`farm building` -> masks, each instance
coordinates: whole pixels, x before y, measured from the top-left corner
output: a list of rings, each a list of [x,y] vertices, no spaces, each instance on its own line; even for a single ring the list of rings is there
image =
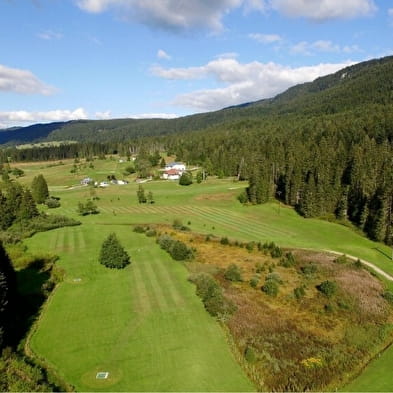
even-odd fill
[[[89,177],[87,177],[83,179],[80,181],[81,186],[82,185],[87,185],[93,182],[93,179]]]
[[[187,169],[186,168],[185,164],[184,164],[180,162],[173,162],[165,165],[165,171],[173,170],[177,170],[183,172]]]
[[[165,171],[162,176],[163,179],[170,180],[179,180],[183,172],[179,170],[175,169],[168,169],[170,170],[165,170]]]
[[[182,174],[186,171],[186,165],[180,162],[173,162],[166,165],[162,176],[163,179],[172,180],[179,180]]]

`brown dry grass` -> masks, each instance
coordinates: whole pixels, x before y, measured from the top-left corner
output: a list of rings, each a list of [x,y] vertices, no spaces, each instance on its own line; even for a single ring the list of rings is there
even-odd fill
[[[288,268],[279,265],[279,259],[273,259],[254,248],[252,252],[238,246],[221,245],[218,237],[206,242],[206,236],[185,232],[175,232],[170,226],[161,226],[159,230],[170,234],[197,250],[195,261],[187,263],[190,272],[207,272],[215,276],[223,288],[226,296],[237,305],[237,311],[226,323],[240,353],[244,353],[247,347],[252,347],[256,354],[256,361],[252,366],[253,372],[249,374],[260,389],[277,390],[320,390],[338,382],[352,370],[367,359],[375,346],[379,344],[378,337],[384,324],[388,322],[392,313],[386,302],[382,297],[383,285],[366,270],[355,268],[352,262],[345,264],[338,264],[334,262],[337,256],[322,252],[316,252],[305,250],[291,250],[297,261],[295,266]],[[269,297],[260,290],[269,271],[269,267],[280,276],[283,282],[276,297]],[[242,269],[243,283],[233,283],[224,279],[223,272],[229,265],[234,263]],[[316,286],[325,280],[334,280],[338,286],[338,292],[331,300],[317,291]],[[314,369],[305,369],[302,361],[310,358],[319,358],[324,366]],[[318,266],[318,271],[314,274],[308,275],[302,274],[301,267],[312,263]],[[293,294],[293,289],[300,286],[305,286],[306,295],[297,301]],[[256,275],[261,278],[256,289],[250,287],[249,280]],[[257,274],[255,270],[257,262],[265,267],[265,271]]]
[[[228,201],[232,200],[236,197],[236,193],[230,191],[226,193],[206,194],[201,194],[194,198],[195,200],[200,201]]]

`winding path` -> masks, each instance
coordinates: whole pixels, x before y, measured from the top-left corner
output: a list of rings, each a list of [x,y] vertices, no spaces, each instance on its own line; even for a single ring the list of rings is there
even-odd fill
[[[351,255],[345,254],[346,256],[347,257],[353,260],[358,260],[363,264],[369,267],[379,274],[385,278],[390,281],[393,281],[393,277],[377,266],[370,262],[356,257]],[[339,255],[343,255],[343,253],[338,252],[330,250],[324,250],[322,251],[328,252],[332,254]]]

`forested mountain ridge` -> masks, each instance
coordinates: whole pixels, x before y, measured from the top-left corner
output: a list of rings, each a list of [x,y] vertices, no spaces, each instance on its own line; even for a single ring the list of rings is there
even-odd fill
[[[385,105],[393,102],[393,56],[355,64],[345,68],[333,74],[321,77],[312,82],[297,85],[272,98],[222,109],[218,111],[197,114],[174,119],[124,119],[102,120],[85,120],[44,124],[39,124],[14,130],[3,130],[0,134],[0,144],[52,140],[70,140],[96,142],[123,141],[148,136],[156,136],[201,130],[216,125],[247,119],[261,119],[292,114],[305,116],[309,117],[342,112],[373,104]]]

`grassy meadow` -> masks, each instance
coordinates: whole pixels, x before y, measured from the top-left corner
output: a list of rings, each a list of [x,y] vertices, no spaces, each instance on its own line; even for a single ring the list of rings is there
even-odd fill
[[[60,264],[67,272],[66,280],[58,288],[47,306],[36,331],[31,340],[31,349],[56,368],[64,379],[75,386],[78,391],[247,391],[254,389],[234,359],[226,343],[224,334],[216,323],[205,311],[199,299],[195,296],[193,287],[187,280],[187,272],[182,265],[176,263],[150,239],[134,234],[129,226],[86,224],[80,227],[60,229],[38,235],[26,242],[30,250],[39,252],[44,244],[51,251],[61,256]],[[98,254],[102,241],[112,231],[117,233],[119,239],[130,254],[132,262],[125,270],[117,271],[108,269],[98,264]],[[109,372],[108,380],[96,380],[96,373]]]
[[[279,246],[338,251],[367,260],[393,275],[392,251],[386,246],[369,240],[347,227],[325,221],[301,218],[293,209],[274,202],[259,206],[242,206],[235,198],[247,184],[225,179],[209,178],[206,182],[185,187],[169,181],[155,181],[142,184],[145,190],[153,193],[155,203],[151,205],[139,205],[136,197],[137,185],[131,175],[129,185],[112,185],[105,189],[80,186],[79,181],[87,175],[100,182],[113,174],[120,180],[128,162],[120,163],[116,158],[79,164],[70,161],[51,163],[17,164],[26,174],[17,181],[29,185],[34,176],[42,173],[47,180],[51,194],[61,198],[61,208],[48,210],[54,214],[62,214],[79,219],[83,225],[38,234],[25,241],[30,252],[48,251],[60,255],[59,265],[67,271],[65,281],[60,284],[46,306],[30,344],[34,352],[45,359],[70,383],[82,391],[248,391],[254,389],[233,358],[219,325],[206,313],[191,284],[187,282],[188,273],[180,263],[175,262],[150,239],[132,232],[132,225],[155,223],[171,224],[174,219],[179,219],[193,231],[247,241],[275,241]],[[109,232],[115,232],[131,256],[132,264],[122,271],[109,270],[98,264],[99,248]],[[76,210],[78,201],[84,202],[91,197],[95,198],[100,214],[83,217],[78,216]],[[99,370],[110,372],[108,380],[98,380],[94,377]],[[393,354],[391,350],[383,355],[391,365]],[[366,382],[357,389],[376,390]],[[393,390],[393,381],[388,381],[386,386]],[[76,174],[71,172],[75,164],[77,168]]]

